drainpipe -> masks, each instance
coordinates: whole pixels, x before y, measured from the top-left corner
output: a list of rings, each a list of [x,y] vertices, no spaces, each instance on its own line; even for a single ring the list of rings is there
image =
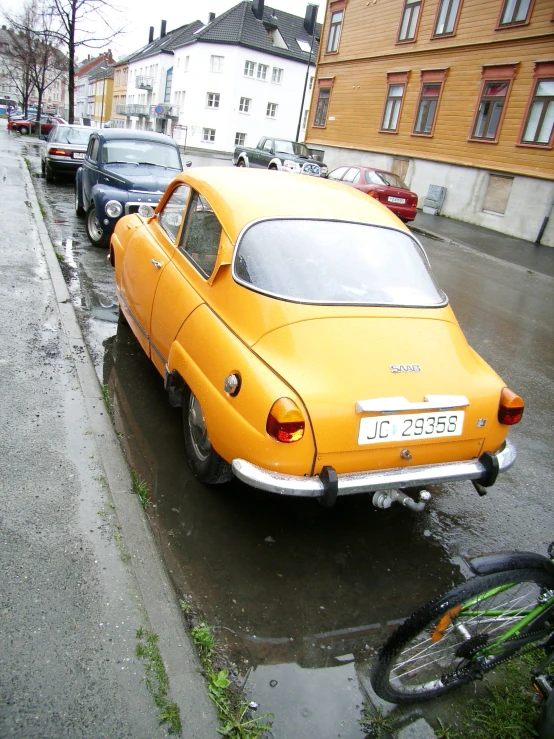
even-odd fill
[[[541,240],[545,230],[548,224],[550,216],[552,215],[552,211],[554,207],[554,199],[549,210],[549,215],[545,217],[542,224],[534,244],[537,246],[541,245]]]

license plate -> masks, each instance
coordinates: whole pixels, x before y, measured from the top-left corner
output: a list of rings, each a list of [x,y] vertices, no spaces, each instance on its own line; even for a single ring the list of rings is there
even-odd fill
[[[402,443],[408,441],[441,437],[452,437],[461,435],[463,429],[464,411],[452,411],[448,412],[438,412],[361,418],[360,423],[358,441],[359,445],[393,442]]]
[[[78,159],[83,159],[85,158],[85,154],[81,152],[74,152],[73,154],[73,158]]]
[[[400,204],[405,204],[406,202],[406,200],[402,198],[395,197],[389,196],[388,199],[389,202]]]

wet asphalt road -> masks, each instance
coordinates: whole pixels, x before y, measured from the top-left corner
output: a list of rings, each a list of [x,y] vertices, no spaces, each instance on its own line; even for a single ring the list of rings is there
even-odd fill
[[[238,482],[213,490],[196,482],[185,461],[180,412],[168,406],[161,379],[127,328],[117,326],[117,310],[112,272],[104,252],[89,245],[83,222],[74,215],[72,181],[47,185],[41,177],[36,145],[22,138],[22,152],[33,165],[33,179],[53,243],[64,260],[63,270],[98,373],[113,399],[116,429],[121,433],[131,466],[151,485],[153,504],[149,517],[178,594],[187,598],[216,631],[261,712],[275,713],[274,736],[314,739],[361,737],[358,723],[370,652],[384,640],[392,624],[462,577],[458,566],[459,556],[513,547],[543,552],[553,536],[552,491],[553,487],[552,432],[554,425],[554,280],[493,260],[466,248],[422,238],[438,281],[447,294],[470,343],[527,403],[524,421],[510,432],[520,454],[515,466],[491,489],[487,498],[479,498],[469,483],[438,488],[427,511],[419,515],[399,507],[377,512],[368,496],[348,496],[330,513],[311,501],[294,501],[250,490]],[[223,164],[218,160],[187,157],[197,164]]]

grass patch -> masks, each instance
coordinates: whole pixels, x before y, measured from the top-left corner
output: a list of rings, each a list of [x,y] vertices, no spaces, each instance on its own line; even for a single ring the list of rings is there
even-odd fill
[[[32,165],[30,160],[26,157],[24,157],[24,161],[30,174],[32,174]]]
[[[150,490],[148,483],[140,477],[135,470],[131,470],[133,489],[137,496],[144,510],[147,510],[151,503]]]
[[[158,647],[158,636],[150,631],[140,628],[136,634],[138,641],[136,648],[136,655],[145,661],[146,676],[144,679],[147,686],[154,699],[155,704],[158,709],[159,724],[166,724],[169,734],[180,735],[182,728],[179,709],[176,703],[171,703],[169,699],[169,683],[166,671]]]
[[[270,714],[258,717],[253,717],[248,703],[241,699],[233,689],[228,674],[227,670],[214,667],[214,654],[216,643],[214,635],[205,623],[191,629],[191,636],[198,650],[200,659],[208,682],[208,694],[216,706],[218,715],[222,725],[218,730],[219,734],[228,739],[261,739],[265,733],[271,729],[270,719],[274,717]],[[183,606],[185,602],[181,601],[181,608],[187,612]]]
[[[113,405],[109,393],[109,389],[107,385],[103,384],[101,386],[101,390],[104,402],[109,413],[113,415]]]
[[[394,724],[388,716],[384,715],[381,709],[377,707],[371,708],[364,702],[362,710],[362,717],[359,721],[362,730],[370,737],[375,737],[375,739],[381,739],[384,731],[387,735],[394,733]]]
[[[55,255],[59,262],[64,262],[64,256],[60,253],[58,251],[54,251]]]

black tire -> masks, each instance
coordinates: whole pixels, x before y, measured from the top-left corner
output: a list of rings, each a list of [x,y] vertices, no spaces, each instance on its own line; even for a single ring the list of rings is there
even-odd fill
[[[103,231],[99,222],[94,205],[91,205],[86,214],[86,229],[88,238],[92,245],[100,247],[104,247],[108,246],[109,240],[109,234]]]
[[[273,171],[277,171],[277,169],[278,169],[276,165],[270,165],[268,168],[268,169]]]
[[[78,185],[78,181],[76,177],[75,192],[75,212],[77,216],[82,218],[85,214],[85,210],[80,203],[79,198]]]
[[[183,395],[183,424],[185,445],[188,459],[191,468],[196,477],[202,482],[208,484],[221,484],[229,481],[233,476],[231,467],[213,448],[208,436],[201,407],[196,397],[189,388],[185,387]]]
[[[29,133],[29,128],[25,126],[19,126],[17,130],[22,135],[28,135]]]
[[[244,167],[246,166],[244,160],[242,158],[238,160],[236,166],[239,167]]]
[[[54,182],[55,178],[55,175],[51,167],[48,163],[46,163],[45,168],[45,172],[46,182],[50,184]]]
[[[46,171],[45,161],[43,160],[41,160],[41,170],[43,175],[45,175]]]
[[[518,652],[522,645],[507,642],[492,656],[477,659],[476,651],[500,636],[523,616],[506,618],[506,609],[517,602],[517,608],[536,606],[542,589],[554,587],[553,577],[541,570],[519,569],[473,578],[424,606],[403,623],[392,635],[381,649],[372,670],[371,680],[374,690],[381,698],[394,703],[420,702],[434,698],[476,679],[510,656]],[[531,641],[539,644],[545,641],[545,635],[540,632],[539,627],[531,625],[527,630],[537,636]],[[502,609],[504,620],[482,613],[485,604],[488,609]],[[511,586],[492,596],[489,591],[499,586]],[[473,602],[479,595],[483,597]]]

